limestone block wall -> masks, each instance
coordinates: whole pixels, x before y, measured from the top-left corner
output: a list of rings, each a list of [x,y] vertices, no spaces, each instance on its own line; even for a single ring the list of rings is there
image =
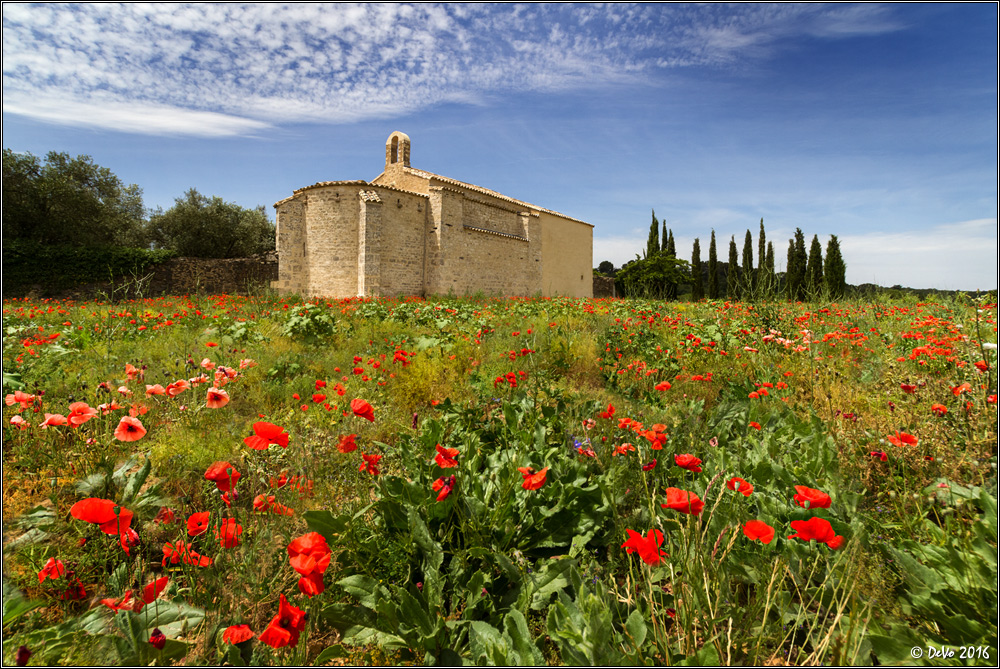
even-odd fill
[[[382,201],[382,219],[380,273],[381,295],[392,296],[423,295],[425,291],[424,277],[430,205],[428,197],[384,188],[374,188]]]
[[[309,267],[305,261],[306,243],[305,220],[305,203],[303,197],[292,197],[276,204],[276,249],[280,258],[277,280],[273,284],[273,288],[283,293],[304,292],[308,283]]]
[[[359,281],[359,220],[360,216],[359,187],[356,183],[334,184],[310,189],[304,194],[307,198],[304,220],[307,239],[305,257],[309,272],[305,294],[331,297],[346,297],[358,295]]]
[[[572,297],[593,297],[592,267],[593,259],[593,244],[592,229],[589,225],[560,217],[543,210],[540,214],[541,234],[541,252],[544,259],[541,284],[543,295],[562,295]]]

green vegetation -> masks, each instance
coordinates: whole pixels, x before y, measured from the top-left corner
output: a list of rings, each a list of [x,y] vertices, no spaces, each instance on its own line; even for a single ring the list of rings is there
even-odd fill
[[[954,651],[934,664],[991,666],[997,659],[996,297],[925,302],[911,298],[834,302],[672,303],[649,299],[354,299],[334,301],[216,295],[108,302],[4,301],[4,662],[63,665],[582,664],[896,665],[912,662],[911,648]],[[639,266],[673,265],[674,257],[659,251]]]

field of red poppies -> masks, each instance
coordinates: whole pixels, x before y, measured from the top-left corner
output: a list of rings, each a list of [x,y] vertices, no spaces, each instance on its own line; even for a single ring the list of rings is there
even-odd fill
[[[996,299],[963,297],[946,303],[883,301],[824,304],[548,299],[439,299],[311,301],[270,296],[187,296],[112,303],[6,299],[3,304],[3,662],[80,665],[567,664],[994,664],[997,659]]]

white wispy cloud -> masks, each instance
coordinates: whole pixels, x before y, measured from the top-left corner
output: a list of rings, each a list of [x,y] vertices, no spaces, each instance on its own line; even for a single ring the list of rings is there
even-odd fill
[[[730,6],[579,5],[233,4],[3,4],[3,110],[48,121],[156,134],[247,135],[273,124],[302,121],[339,122],[399,115],[444,102],[475,103],[491,95],[580,88],[641,78],[661,68],[702,65],[721,66],[766,55],[789,37],[804,35],[832,38],[897,30],[889,11],[882,6],[768,5]]]

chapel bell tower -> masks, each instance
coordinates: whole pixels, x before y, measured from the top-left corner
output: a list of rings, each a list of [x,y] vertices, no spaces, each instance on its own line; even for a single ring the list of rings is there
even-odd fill
[[[391,167],[400,165],[406,167],[410,167],[410,138],[404,133],[395,130],[388,138],[386,144],[386,160],[385,167],[388,171]]]

